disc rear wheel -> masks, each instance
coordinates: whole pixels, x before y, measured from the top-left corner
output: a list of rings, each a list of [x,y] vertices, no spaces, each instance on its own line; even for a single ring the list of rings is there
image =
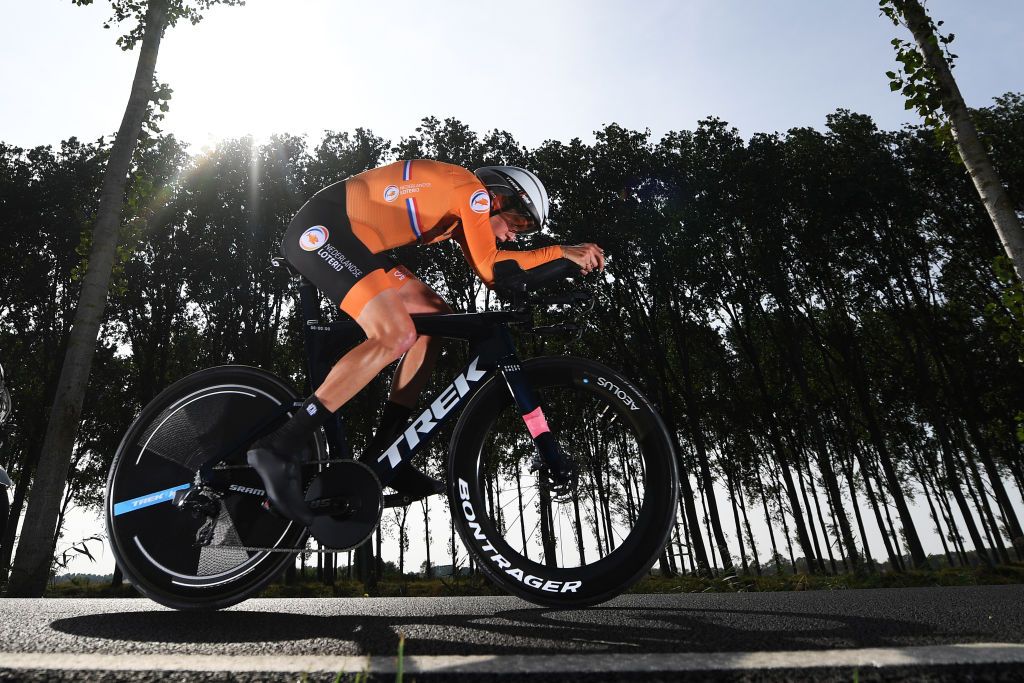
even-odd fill
[[[264,506],[262,479],[245,463],[245,450],[251,440],[286,421],[297,398],[295,392],[270,373],[244,366],[224,366],[197,372],[168,387],[148,405],[127,432],[115,456],[109,475],[105,508],[109,539],[116,558],[129,581],[142,593],[160,603],[178,609],[218,609],[234,604],[251,596],[276,577],[293,555],[282,551],[303,547],[308,532],[303,526],[269,512]],[[207,477],[230,476],[230,485],[200,486],[196,472],[206,463],[213,465]],[[305,460],[323,459],[324,448],[319,434],[306,446]]]

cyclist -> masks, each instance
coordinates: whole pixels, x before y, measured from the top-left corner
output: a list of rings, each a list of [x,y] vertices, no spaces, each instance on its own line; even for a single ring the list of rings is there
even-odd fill
[[[528,251],[502,251],[495,245],[543,228],[548,216],[549,198],[540,180],[531,171],[511,166],[487,166],[472,172],[458,166],[430,160],[403,160],[362,173],[319,190],[299,211],[284,234],[283,247],[285,259],[361,326],[368,339],[343,356],[316,390],[284,426],[250,446],[247,461],[257,470],[277,511],[308,525],[313,518],[304,501],[298,456],[310,435],[389,364],[401,358],[393,378],[391,392],[376,432],[362,458],[372,458],[394,439],[407,422],[437,358],[438,346],[429,336],[417,336],[410,314],[451,312],[441,297],[406,268],[387,257],[383,251],[414,243],[429,244],[454,238],[477,275],[492,287],[496,261],[513,260],[526,270],[564,256],[577,264],[583,274],[605,267],[603,251],[594,243],[554,246]],[[398,492],[415,499],[443,491],[443,486],[411,465],[401,465],[390,485]]]

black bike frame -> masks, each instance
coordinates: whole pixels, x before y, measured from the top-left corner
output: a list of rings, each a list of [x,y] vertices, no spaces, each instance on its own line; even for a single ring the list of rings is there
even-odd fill
[[[400,464],[414,458],[430,441],[440,426],[460,410],[479,388],[497,372],[504,379],[544,461],[557,473],[565,471],[565,463],[555,439],[546,426],[541,406],[521,367],[509,329],[510,324],[529,322],[529,314],[513,311],[492,311],[472,314],[418,314],[412,316],[416,331],[422,335],[468,341],[470,362],[428,405],[385,450],[367,463],[376,473],[382,485],[389,484]],[[304,322],[304,337],[307,360],[308,392],[312,391],[322,383],[342,351],[354,345],[363,335],[355,321],[323,322],[320,315],[318,290],[305,278],[299,277],[299,302]],[[343,418],[339,414],[325,426],[329,451],[332,458],[353,458]]]

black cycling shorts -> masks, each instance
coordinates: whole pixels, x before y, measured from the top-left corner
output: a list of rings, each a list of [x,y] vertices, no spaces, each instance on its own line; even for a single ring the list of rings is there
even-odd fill
[[[356,319],[367,302],[382,291],[399,287],[414,275],[385,254],[373,254],[354,234],[347,214],[345,182],[341,180],[317,192],[296,214],[285,233],[281,247],[288,262],[319,289],[336,305]]]

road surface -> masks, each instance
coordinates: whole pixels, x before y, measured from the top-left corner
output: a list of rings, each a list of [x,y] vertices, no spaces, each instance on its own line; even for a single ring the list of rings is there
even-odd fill
[[[316,681],[351,680],[363,670],[375,675],[370,680],[395,680],[399,639],[404,636],[403,680],[558,680],[649,681],[690,679],[741,680],[1020,680],[1024,669],[1024,586],[858,590],[730,594],[628,595],[592,609],[563,611],[535,607],[512,597],[297,599],[252,600],[215,614],[172,612],[144,599],[100,600],[78,599],[0,600],[0,680],[247,680]]]

